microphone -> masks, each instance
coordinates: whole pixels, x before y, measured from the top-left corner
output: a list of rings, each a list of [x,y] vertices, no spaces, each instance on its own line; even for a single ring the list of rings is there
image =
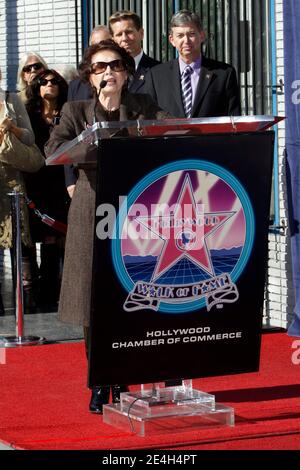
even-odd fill
[[[102,89],[107,85],[107,81],[105,80],[100,81],[99,90],[96,90],[96,96],[94,108],[94,123],[97,122],[96,115],[96,109],[100,94]]]

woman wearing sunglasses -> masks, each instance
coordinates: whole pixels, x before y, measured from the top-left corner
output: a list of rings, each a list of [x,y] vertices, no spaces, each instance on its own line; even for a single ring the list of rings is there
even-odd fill
[[[54,130],[45,149],[46,155],[50,155],[63,144],[77,136],[85,129],[96,121],[118,121],[145,119],[162,119],[168,117],[147,95],[131,94],[127,91],[127,84],[135,70],[134,60],[127,51],[119,46],[113,40],[105,40],[86,49],[83,59],[81,71],[81,78],[90,82],[94,89],[95,99],[87,101],[69,102],[64,105],[60,124]],[[79,166],[79,176],[70,207],[68,231],[66,243],[66,253],[59,307],[59,318],[63,321],[83,326],[87,351],[89,337],[91,284],[92,274],[92,259],[95,210],[96,164],[84,164]],[[109,402],[110,386],[101,386],[92,388],[92,395],[90,403],[90,411],[96,413],[102,413],[102,405]],[[112,385],[112,396],[113,402],[118,402],[120,398],[120,392],[126,390],[126,386]]]
[[[55,230],[44,223],[30,211],[30,228],[33,241],[41,243],[41,263],[38,271],[33,252],[32,257],[32,274],[35,280],[36,288],[29,303],[36,303],[41,311],[48,311],[56,310],[59,295],[61,272],[60,268],[62,261],[65,235]],[[26,91],[27,99],[26,107],[35,136],[36,144],[44,154],[44,146],[60,117],[61,109],[67,98],[68,85],[61,75],[54,70],[47,69],[33,79]],[[26,175],[25,182],[28,196],[40,211],[61,222],[66,223],[69,197],[65,188],[63,167],[56,166],[48,167],[44,166],[36,173]]]
[[[20,92],[20,96],[23,102],[25,103],[27,99],[26,94],[26,90],[29,85],[35,77],[42,73],[42,72],[48,68],[47,64],[43,58],[39,54],[35,52],[26,52],[21,58],[18,69],[17,76],[17,87]]]

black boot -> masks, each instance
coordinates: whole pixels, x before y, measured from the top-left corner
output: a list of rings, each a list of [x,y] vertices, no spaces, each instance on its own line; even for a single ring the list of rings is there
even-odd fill
[[[182,386],[182,383],[183,379],[172,379],[174,380],[169,380],[165,381],[165,387],[171,387],[178,386]]]
[[[56,244],[48,244],[42,243],[40,250],[41,257],[40,274],[40,295],[39,306],[41,311],[57,311],[57,305],[59,297],[60,285],[60,265],[61,259],[59,246]]]
[[[109,399],[110,387],[108,386],[102,386],[100,387],[93,387],[92,390],[92,394],[89,406],[89,410],[93,413],[102,414],[102,408],[104,404],[108,404],[109,403]]]
[[[113,403],[119,403],[120,401],[120,393],[124,392],[128,392],[129,390],[127,386],[125,385],[113,385],[112,388],[112,399]]]

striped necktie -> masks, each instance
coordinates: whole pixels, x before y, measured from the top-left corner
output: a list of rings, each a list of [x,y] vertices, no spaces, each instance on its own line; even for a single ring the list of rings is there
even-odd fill
[[[193,74],[193,69],[188,65],[187,65],[182,74],[181,81],[182,95],[183,105],[186,117],[189,118],[191,117],[192,105],[192,93],[191,76],[192,72]]]

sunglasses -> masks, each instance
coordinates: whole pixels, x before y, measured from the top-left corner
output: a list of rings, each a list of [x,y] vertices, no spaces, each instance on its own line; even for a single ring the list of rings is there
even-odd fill
[[[42,78],[40,79],[39,80],[39,85],[41,86],[45,86],[49,83],[51,83],[53,85],[58,85],[60,81],[56,78],[46,79],[47,78]]]
[[[23,72],[28,73],[32,71],[32,68],[34,71],[39,70],[44,67],[42,63],[38,62],[39,63],[35,63],[24,66],[22,70]]]
[[[126,70],[126,68],[124,63],[121,59],[117,59],[110,62],[96,62],[92,64],[90,68],[91,72],[92,73],[97,75],[98,74],[105,72],[106,68],[109,66],[112,71],[116,72],[120,72]]]

